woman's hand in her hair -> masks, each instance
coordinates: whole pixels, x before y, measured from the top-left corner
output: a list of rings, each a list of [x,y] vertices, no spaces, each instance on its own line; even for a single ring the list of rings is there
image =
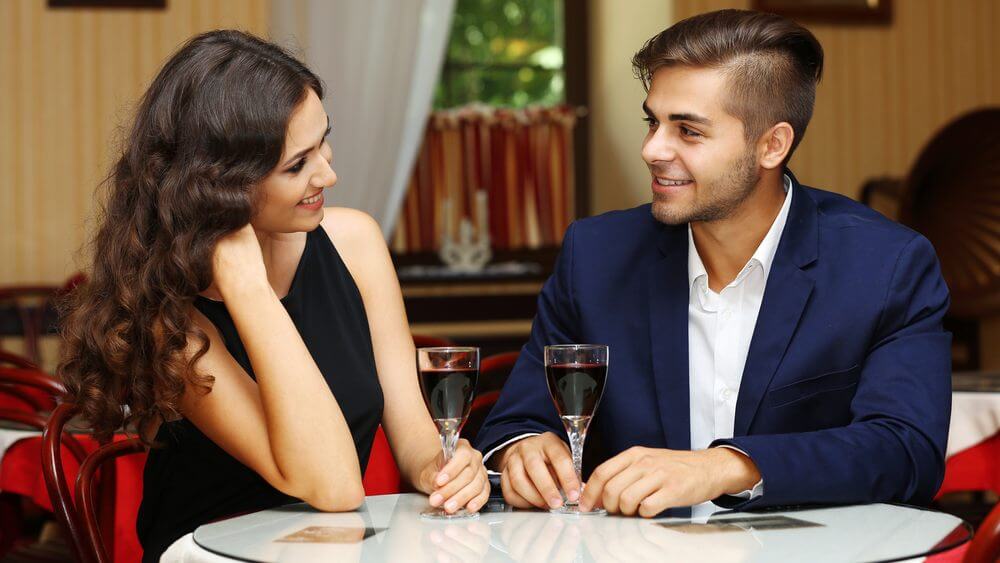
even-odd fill
[[[226,294],[245,289],[264,289],[270,287],[259,241],[252,226],[248,224],[243,227],[221,238],[217,244],[213,256],[213,280],[225,300]]]
[[[441,468],[444,453],[439,453],[423,472],[424,490],[431,490],[429,502],[434,507],[442,506],[450,514],[462,508],[472,512],[478,511],[488,500],[490,488],[486,469],[482,462],[482,454],[465,439],[459,439],[453,458]]]

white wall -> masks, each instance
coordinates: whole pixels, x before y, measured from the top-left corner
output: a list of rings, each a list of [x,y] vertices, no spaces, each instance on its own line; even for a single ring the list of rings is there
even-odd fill
[[[590,127],[591,147],[590,164],[591,186],[591,210],[595,214],[610,210],[632,207],[651,200],[648,170],[640,158],[640,149],[646,130],[641,107],[645,94],[640,82],[632,75],[631,58],[644,42],[673,23],[674,0],[588,0],[589,4],[590,70]]]

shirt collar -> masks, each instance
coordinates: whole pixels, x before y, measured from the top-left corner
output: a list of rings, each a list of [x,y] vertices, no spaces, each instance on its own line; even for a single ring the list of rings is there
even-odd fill
[[[733,283],[739,282],[749,269],[750,265],[755,262],[760,265],[766,282],[789,213],[793,194],[792,181],[786,173],[783,177],[783,186],[786,193],[783,204],[778,214],[764,238],[755,251],[747,265],[742,272]],[[690,225],[688,223],[688,268],[689,288],[692,288],[697,280],[703,276],[707,283],[707,272],[695,246]]]

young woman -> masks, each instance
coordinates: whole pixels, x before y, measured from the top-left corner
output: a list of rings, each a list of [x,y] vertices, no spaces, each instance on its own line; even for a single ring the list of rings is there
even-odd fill
[[[383,424],[401,473],[436,506],[476,511],[487,501],[489,486],[479,453],[462,440],[452,461],[442,468],[438,434],[420,397],[411,340],[397,280],[378,225],[361,211],[323,207],[323,191],[337,182],[326,137],[331,125],[322,105],[323,85],[304,65],[273,44],[237,31],[215,31],[193,38],[167,62],[142,99],[121,156],[108,182],[109,194],[94,242],[90,282],[73,294],[64,320],[65,354],[60,370],[73,399],[101,438],[122,427],[134,428],[152,445],[144,474],[144,497],[136,526],[148,560],[155,561],[172,542],[201,524],[225,516],[302,500],[323,511],[353,511],[364,501],[362,478],[378,423]]]

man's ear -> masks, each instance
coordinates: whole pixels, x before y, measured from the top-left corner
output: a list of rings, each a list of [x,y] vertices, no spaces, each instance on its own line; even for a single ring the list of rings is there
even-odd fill
[[[794,139],[794,130],[788,122],[780,122],[763,133],[757,143],[760,167],[767,169],[775,169],[781,167],[792,146]]]

